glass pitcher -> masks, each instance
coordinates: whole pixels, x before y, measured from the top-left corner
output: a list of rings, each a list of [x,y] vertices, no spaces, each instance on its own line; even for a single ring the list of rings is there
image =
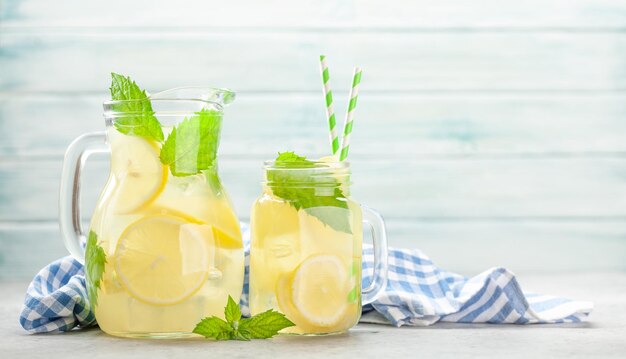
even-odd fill
[[[378,213],[350,199],[350,165],[346,162],[309,161],[282,163],[271,161],[265,163],[265,177],[262,194],[253,205],[251,219],[250,277],[250,308],[253,315],[272,309],[281,312],[296,325],[285,329],[280,333],[315,335],[341,333],[356,325],[360,317],[362,305],[372,302],[385,287],[387,279],[387,242],[384,221]],[[363,224],[370,230],[374,245],[374,264],[373,279],[366,289],[361,290]]]
[[[221,317],[229,294],[238,302],[242,290],[244,275],[244,255],[240,227],[229,198],[218,177],[217,151],[224,106],[234,100],[234,93],[221,89],[193,88],[179,88],[152,95],[146,100],[112,101],[104,103],[106,132],[86,134],[77,138],[67,149],[62,172],[60,196],[60,224],[66,247],[77,260],[84,263],[88,294],[100,328],[111,335],[131,337],[179,337],[192,336],[192,330],[202,318],[213,315]],[[87,234],[81,227],[79,204],[81,169],[87,157],[94,152],[109,152],[111,161],[110,175],[98,201]],[[133,123],[134,116],[154,116],[160,123],[163,141],[148,140]],[[151,113],[128,113],[133,101],[150,101]]]

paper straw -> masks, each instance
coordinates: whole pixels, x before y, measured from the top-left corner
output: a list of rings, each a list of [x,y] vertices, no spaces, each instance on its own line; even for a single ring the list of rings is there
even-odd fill
[[[333,103],[332,92],[330,87],[329,78],[329,72],[325,56],[320,54],[320,68],[322,76],[323,84],[323,91],[325,99],[326,105],[326,114],[328,122],[329,128],[329,135],[331,146],[332,156],[336,155],[339,149],[339,142],[337,130],[336,125],[336,120],[333,107]]]
[[[352,132],[353,125],[354,113],[357,104],[359,85],[360,83],[362,70],[358,67],[354,68],[353,80],[351,89],[350,94],[350,98],[348,108],[346,115],[344,126],[342,143],[340,157],[340,161],[347,159],[350,143],[350,136]]]

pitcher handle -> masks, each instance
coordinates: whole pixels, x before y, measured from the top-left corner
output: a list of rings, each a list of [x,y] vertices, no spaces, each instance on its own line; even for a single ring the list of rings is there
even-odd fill
[[[85,255],[84,249],[81,243],[85,243],[86,237],[81,224],[80,201],[80,175],[86,161],[89,156],[96,153],[107,153],[110,151],[106,143],[106,132],[92,132],[77,137],[68,147],[65,154],[61,176],[59,204],[60,230],[65,246],[71,255],[84,265]]]
[[[388,260],[387,239],[385,224],[381,215],[377,212],[365,206],[361,206],[363,214],[363,222],[369,226],[373,242],[374,258],[373,278],[369,286],[362,290],[362,305],[372,303],[386,287],[387,283]]]

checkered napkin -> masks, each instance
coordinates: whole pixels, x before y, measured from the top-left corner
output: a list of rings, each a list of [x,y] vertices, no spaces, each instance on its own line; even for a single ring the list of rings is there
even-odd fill
[[[401,249],[389,248],[388,284],[383,294],[371,305],[365,306],[361,322],[390,323],[395,326],[409,325],[414,326],[426,326],[438,322],[527,324],[540,323],[566,323],[579,322],[593,310],[593,302],[577,301],[560,297],[527,293],[523,292],[513,273],[503,268],[492,268],[470,278],[440,269],[423,253],[416,249]],[[367,247],[363,253],[363,284],[370,283],[374,258],[372,247]]]
[[[91,308],[87,295],[83,265],[70,256],[68,256],[53,262],[42,269],[34,278],[28,287],[20,318],[21,325],[28,331],[32,333],[67,331],[77,326],[84,327],[92,325],[96,323],[94,314]]]
[[[404,325],[425,326],[439,321],[467,323],[513,323],[518,324],[579,322],[593,310],[593,303],[551,296],[523,293],[514,275],[504,268],[492,268],[470,279],[435,267],[431,260],[417,249],[389,249],[389,280],[384,293],[373,303],[364,307],[361,322],[385,323],[400,326]],[[49,264],[37,274],[28,288],[20,319],[22,326],[31,333],[66,331],[78,326],[85,327],[96,323],[87,296],[82,265],[69,256]],[[246,259],[244,287],[241,303],[243,315],[249,315],[248,296],[249,230],[244,223],[243,228]],[[373,254],[372,246],[365,246],[363,253],[363,286],[372,280]]]

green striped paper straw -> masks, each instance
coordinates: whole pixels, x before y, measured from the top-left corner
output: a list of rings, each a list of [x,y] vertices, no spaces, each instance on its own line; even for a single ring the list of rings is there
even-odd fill
[[[361,78],[362,70],[358,67],[354,68],[353,80],[351,89],[350,94],[350,98],[345,120],[342,143],[340,157],[340,161],[347,159],[350,143],[350,136],[352,132],[353,125],[354,113],[357,103],[359,86]]]
[[[330,87],[329,78],[329,72],[325,56],[320,54],[320,69],[322,74],[323,86],[323,91],[325,99],[326,105],[326,113],[329,126],[329,136],[331,145],[332,155],[336,155],[339,149],[339,140],[336,125],[336,120],[333,107],[333,103],[332,92]]]

